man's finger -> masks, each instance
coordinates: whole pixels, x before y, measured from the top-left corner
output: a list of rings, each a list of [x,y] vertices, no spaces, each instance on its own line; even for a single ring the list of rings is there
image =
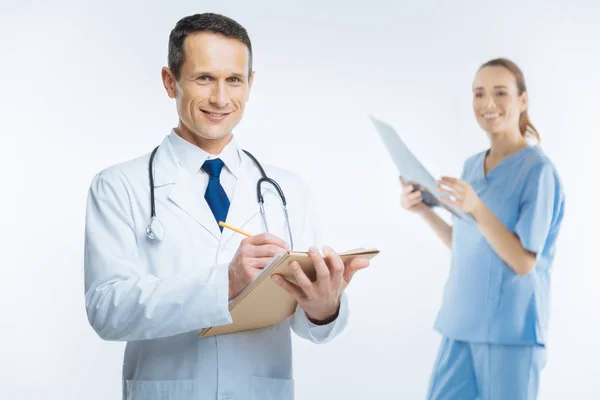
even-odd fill
[[[328,279],[330,275],[329,269],[328,269],[327,265],[318,251],[316,247],[312,246],[309,250],[309,256],[315,268],[317,279],[317,281]]]
[[[323,251],[325,255],[326,264],[328,265],[330,272],[332,280],[337,283],[341,281],[345,267],[343,262],[339,255],[329,246],[324,246]]]
[[[307,295],[311,293],[313,284],[307,276],[300,266],[298,262],[294,261],[290,263],[290,267],[295,280],[298,287]]]
[[[291,282],[290,282],[280,275],[275,274],[271,277],[274,282],[289,293],[294,299],[298,302],[304,298],[304,294],[300,288]]]
[[[264,269],[269,263],[273,261],[273,257],[264,257],[262,258],[253,258],[248,260],[248,266],[254,269]]]
[[[349,283],[356,272],[369,266],[370,262],[369,260],[361,257],[356,257],[351,260],[345,267],[343,276],[345,281]]]
[[[272,258],[278,255],[283,254],[287,251],[285,248],[272,244],[264,244],[266,245],[253,246],[250,252],[252,257],[259,258],[266,257],[270,257]]]
[[[284,240],[274,235],[267,233],[263,233],[261,234],[252,236],[247,238],[243,240],[244,243],[248,243],[255,246],[267,245],[270,244],[275,245],[284,249],[286,249],[286,244]]]

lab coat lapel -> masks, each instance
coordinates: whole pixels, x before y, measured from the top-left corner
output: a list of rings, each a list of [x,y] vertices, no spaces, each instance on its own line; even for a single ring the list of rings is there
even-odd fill
[[[155,188],[171,184],[173,185],[168,195],[169,199],[196,221],[218,240],[220,237],[220,230],[212,212],[209,207],[200,188],[199,182],[196,181],[197,177],[192,176],[178,161],[167,137],[161,145],[156,155],[155,166]]]
[[[254,164],[246,155],[242,153],[241,160],[240,171],[233,197],[231,200],[226,222],[232,226],[244,230],[244,226],[255,216],[259,213],[259,206],[257,200],[256,184],[260,178],[260,173]],[[240,234],[227,229],[223,229],[221,240],[224,244],[235,235]],[[248,232],[252,234],[258,234],[262,232]]]
[[[169,199],[194,219],[218,240],[221,233],[218,224],[203,195],[197,190],[199,186],[198,182],[193,181],[198,177],[193,177],[184,167],[180,166],[178,175],[175,183],[169,194]]]

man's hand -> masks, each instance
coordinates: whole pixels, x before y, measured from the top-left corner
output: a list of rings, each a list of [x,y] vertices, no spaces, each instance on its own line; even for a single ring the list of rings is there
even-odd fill
[[[329,323],[336,319],[339,310],[341,294],[354,275],[358,270],[366,268],[369,264],[369,260],[362,258],[354,258],[345,266],[339,255],[328,247],[323,247],[324,257],[321,256],[316,248],[312,247],[309,251],[309,256],[315,267],[316,275],[316,282],[311,282],[297,262],[291,262],[290,264],[296,283],[291,282],[279,275],[273,275],[273,280],[294,297],[313,323],[321,325]]]
[[[283,240],[273,235],[266,233],[247,238],[242,241],[229,267],[229,300],[234,298],[251,282],[259,275],[262,270],[276,256],[284,253],[290,249]]]

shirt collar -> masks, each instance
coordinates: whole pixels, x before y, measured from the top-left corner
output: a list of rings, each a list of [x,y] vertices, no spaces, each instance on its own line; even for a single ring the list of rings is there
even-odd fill
[[[218,155],[213,155],[180,137],[173,129],[169,135],[169,139],[176,155],[180,162],[192,175],[196,175],[200,171],[202,166],[206,160],[211,159],[220,158],[229,172],[237,178],[239,173],[241,161],[240,151],[234,136],[231,140]]]

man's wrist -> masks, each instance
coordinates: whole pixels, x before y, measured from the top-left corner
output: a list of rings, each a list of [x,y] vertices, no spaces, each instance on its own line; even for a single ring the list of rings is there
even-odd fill
[[[306,314],[309,321],[315,325],[326,325],[331,323],[336,320],[339,315],[340,307],[341,305],[338,301],[338,305],[335,312],[332,314],[324,318],[315,318],[311,317],[308,313]]]

